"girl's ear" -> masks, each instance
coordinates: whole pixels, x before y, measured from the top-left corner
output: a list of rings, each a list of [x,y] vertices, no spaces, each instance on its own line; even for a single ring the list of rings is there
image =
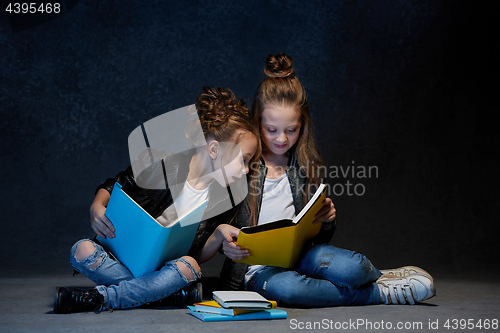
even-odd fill
[[[220,145],[218,141],[217,140],[213,140],[208,143],[208,151],[210,156],[212,160],[216,160],[218,155],[220,151]]]

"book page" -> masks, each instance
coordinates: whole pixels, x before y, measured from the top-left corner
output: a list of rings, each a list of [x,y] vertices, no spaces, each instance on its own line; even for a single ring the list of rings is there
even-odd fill
[[[298,215],[293,219],[294,223],[298,223],[303,217],[311,208],[322,195],[324,190],[326,186],[324,184],[320,184],[317,190],[314,195],[304,207]]]
[[[190,214],[194,211],[208,203],[208,200],[205,200],[197,206],[191,209],[179,218],[176,211],[175,207],[175,203],[169,206],[156,220],[161,225],[166,228],[170,228],[179,223],[183,227],[193,223],[200,222],[194,219],[189,218]]]
[[[166,210],[156,219],[158,223],[160,223],[163,227],[168,228],[172,227],[178,221],[178,217],[177,213],[175,209],[175,205],[171,204]]]

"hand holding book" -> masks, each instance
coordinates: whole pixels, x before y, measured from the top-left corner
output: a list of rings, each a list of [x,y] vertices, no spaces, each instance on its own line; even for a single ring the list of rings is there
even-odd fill
[[[323,202],[323,207],[316,213],[314,222],[312,223],[315,224],[324,222],[326,223],[330,223],[334,221],[336,217],[336,211],[335,206],[330,198],[326,198]]]
[[[207,200],[179,218],[174,224],[168,227],[163,226],[124,192],[119,183],[115,183],[105,212],[107,217],[116,227],[116,238],[104,238],[97,236],[97,241],[101,243],[105,249],[113,253],[120,262],[127,267],[135,277],[143,276],[160,268],[168,261],[187,254],[195,236],[207,204]]]
[[[106,208],[110,198],[110,193],[104,189],[100,189],[97,193],[90,208],[90,214],[91,226],[95,233],[102,238],[109,238],[111,239],[115,237],[115,229],[112,223],[105,214]]]
[[[218,227],[222,227],[225,228],[220,232],[224,232],[233,237],[226,237],[223,243],[222,242],[223,250],[224,254],[229,258],[233,260],[240,260],[250,255],[250,251],[241,247],[237,245],[237,240],[240,230],[237,228],[230,225],[222,225]]]
[[[252,255],[237,261],[241,263],[274,266],[288,268],[292,267],[298,260],[305,242],[318,234],[321,228],[321,223],[316,223],[319,216],[319,222],[326,217],[328,221],[332,216],[326,214],[334,213],[334,206],[328,201],[326,201],[326,186],[321,184],[311,199],[293,220],[285,219],[251,227],[246,227],[242,228],[239,234],[237,243],[240,247],[249,249]],[[328,212],[321,214],[321,209]]]
[[[202,251],[199,262],[203,262],[211,258],[222,243],[224,253],[229,259],[248,264],[257,264],[289,268],[297,261],[305,241],[310,239],[317,235],[321,228],[321,223],[335,217],[335,209],[330,199],[326,200],[326,186],[321,184],[312,198],[293,220],[286,219],[251,227],[246,227],[239,230],[231,225],[220,225],[207,241]]]
[[[205,262],[214,256],[221,246],[222,245],[224,253],[227,257],[233,260],[239,260],[244,258],[249,255],[249,251],[241,248],[235,244],[240,231],[239,229],[230,225],[226,224],[220,224],[208,239],[202,249],[200,256],[196,259],[201,263]]]

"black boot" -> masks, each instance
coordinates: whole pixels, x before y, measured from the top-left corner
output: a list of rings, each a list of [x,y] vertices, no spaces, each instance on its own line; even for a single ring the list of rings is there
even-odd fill
[[[196,282],[189,285],[175,293],[163,299],[153,302],[149,303],[144,306],[148,307],[157,307],[168,306],[185,307],[202,301],[202,285],[200,282]]]
[[[94,288],[68,287],[57,287],[55,292],[53,310],[57,314],[63,314],[90,311],[100,312],[103,306],[104,297]]]

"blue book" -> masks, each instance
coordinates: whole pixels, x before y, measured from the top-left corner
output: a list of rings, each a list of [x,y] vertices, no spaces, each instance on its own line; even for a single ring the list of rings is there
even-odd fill
[[[136,278],[161,268],[167,261],[178,258],[187,254],[191,246],[204,213],[208,201],[206,200],[200,205],[194,208],[188,213],[178,218],[176,222],[168,227],[164,227],[158,222],[123,191],[120,184],[115,183],[105,214],[115,227],[115,238],[111,239],[97,236],[97,240],[118,259],[121,263],[127,267]]]
[[[194,306],[187,306],[190,314],[201,320],[205,322],[228,321],[254,320],[285,319],[288,317],[286,311],[279,309],[270,309],[248,313],[236,315],[226,315],[210,313],[202,312],[196,312]]]

